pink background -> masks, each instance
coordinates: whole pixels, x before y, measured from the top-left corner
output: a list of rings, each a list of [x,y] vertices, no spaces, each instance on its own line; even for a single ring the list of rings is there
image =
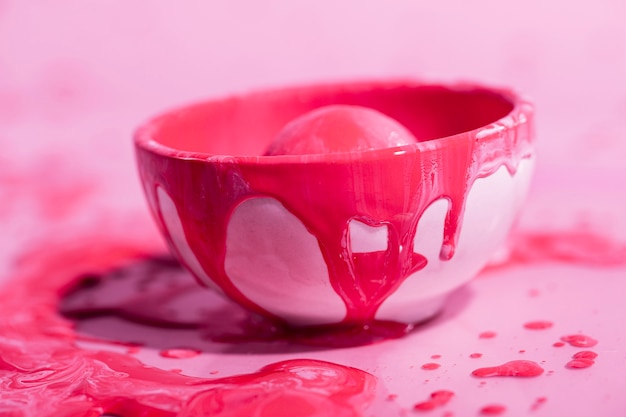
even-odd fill
[[[132,130],[144,119],[167,108],[209,96],[289,84],[330,80],[406,77],[436,81],[470,80],[513,87],[531,97],[537,105],[540,161],[523,227],[556,229],[582,225],[626,241],[626,24],[626,3],[617,0],[504,2],[495,0],[455,1],[233,1],[41,1],[0,0],[0,274],[8,279],[15,257],[48,239],[67,240],[87,234],[100,234],[160,242],[139,189],[131,140]],[[626,409],[626,400],[614,402],[623,390],[626,374],[623,321],[618,297],[626,288],[624,283],[593,299],[597,306],[612,302],[610,325],[589,325],[612,341],[613,360],[591,377],[599,394],[568,408],[568,400],[576,397],[576,391],[557,394],[556,406],[574,416],[596,411]],[[558,305],[550,314],[576,317],[580,295],[595,292],[583,272],[567,303]],[[506,291],[500,284],[491,286],[479,281],[476,291]],[[489,307],[474,305],[475,317],[490,318]],[[400,362],[394,370],[399,375],[407,369]],[[623,268],[615,274],[626,277]]]

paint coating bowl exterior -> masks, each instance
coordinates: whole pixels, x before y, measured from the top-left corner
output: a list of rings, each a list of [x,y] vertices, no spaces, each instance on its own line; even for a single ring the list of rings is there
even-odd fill
[[[149,206],[173,253],[200,282],[219,291],[250,310],[292,325],[360,324],[375,320],[411,323],[423,321],[440,311],[448,294],[472,278],[505,243],[506,237],[522,206],[529,185],[534,159],[533,107],[513,92],[474,85],[435,85],[410,82],[362,82],[288,88],[217,99],[173,110],[146,123],[135,134],[138,168]],[[268,145],[286,123],[312,109],[331,104],[361,105],[373,108],[399,121],[419,139],[418,143],[392,148],[331,154],[262,156]]]

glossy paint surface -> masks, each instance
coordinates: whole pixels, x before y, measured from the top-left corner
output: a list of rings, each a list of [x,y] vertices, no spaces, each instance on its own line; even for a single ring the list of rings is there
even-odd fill
[[[277,363],[305,359],[338,372],[358,369],[376,377],[374,399],[339,387],[340,404],[353,398],[352,411],[365,416],[513,416],[624,416],[626,377],[624,315],[626,239],[626,140],[626,104],[625,4],[618,1],[575,2],[530,0],[522,3],[492,2],[334,1],[270,2],[169,2],[149,1],[65,2],[4,0],[0,2],[0,284],[2,340],[0,358],[23,367],[17,371],[2,363],[0,377],[22,378],[20,385],[0,389],[0,399],[20,397],[19,407],[1,409],[0,414],[74,416],[66,407],[87,405],[85,396],[68,399],[58,394],[95,368],[93,382],[104,387],[117,383],[110,397],[151,387],[170,394],[174,388],[151,378],[155,374],[174,382],[225,380],[240,374],[260,388],[257,372],[286,376]],[[139,121],[173,105],[263,88],[330,80],[385,79],[397,77],[449,83],[467,79],[512,87],[529,94],[537,105],[537,173],[510,253],[500,253],[500,264],[490,266],[461,290],[454,292],[439,316],[402,337],[380,343],[331,348],[321,335],[285,334],[202,287],[174,261],[162,258],[167,251],[147,210],[128,137]],[[531,360],[546,370],[534,378],[474,378],[470,372],[514,360]],[[413,409],[441,390],[454,393],[447,403],[425,412]],[[126,378],[115,363],[154,367],[162,372],[145,372],[145,386],[136,373]],[[598,342],[592,347],[575,347],[560,338],[583,334]],[[84,279],[87,286],[75,293],[55,286]],[[161,353],[200,350],[200,355],[184,358],[165,357]],[[160,415],[182,414],[179,409],[160,410],[152,397],[150,412]],[[69,348],[75,361],[47,353]],[[551,322],[549,329],[527,329],[526,323]],[[590,367],[569,368],[567,362],[595,361]],[[239,397],[229,390],[225,404],[237,406]],[[136,412],[135,404],[148,398],[138,396],[124,405]],[[26,403],[27,393],[39,393],[39,403]],[[434,361],[442,366],[426,371],[421,366]],[[321,391],[345,379],[329,379]],[[492,332],[493,338],[479,338],[482,332]],[[84,413],[99,417],[101,408]]]

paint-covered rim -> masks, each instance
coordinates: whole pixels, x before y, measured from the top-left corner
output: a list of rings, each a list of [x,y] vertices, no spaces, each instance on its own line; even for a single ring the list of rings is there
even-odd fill
[[[364,161],[382,159],[432,151],[447,146],[454,146],[455,142],[468,140],[487,141],[491,138],[498,137],[507,131],[532,122],[534,108],[530,102],[510,89],[490,87],[474,83],[461,83],[447,84],[427,83],[406,81],[378,81],[320,84],[263,90],[256,92],[208,100],[170,110],[148,121],[136,130],[134,137],[136,147],[158,155],[178,159],[217,162],[227,160],[231,163],[265,165],[315,163],[350,163],[356,160]],[[248,100],[269,101],[281,96],[296,100],[300,97],[322,97],[340,92],[354,92],[373,95],[399,88],[419,94],[423,91],[439,90],[448,94],[491,96],[509,109],[499,117],[479,127],[444,136],[431,138],[411,144],[401,146],[353,152],[342,152],[323,154],[263,156],[255,154],[242,154],[216,153],[178,149],[174,146],[165,144],[157,139],[165,128],[170,129],[178,123],[183,126],[187,115],[203,111],[206,106],[215,106],[233,101],[244,102]]]

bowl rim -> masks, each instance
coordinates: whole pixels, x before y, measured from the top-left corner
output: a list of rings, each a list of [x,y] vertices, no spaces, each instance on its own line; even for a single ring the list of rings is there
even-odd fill
[[[273,165],[312,163],[351,163],[357,160],[363,161],[383,159],[418,153],[432,152],[443,147],[453,146],[455,142],[469,140],[483,142],[499,137],[506,130],[512,130],[523,124],[530,123],[534,115],[534,106],[529,99],[510,88],[493,86],[475,82],[427,82],[410,79],[395,79],[391,80],[375,80],[300,84],[279,88],[268,88],[233,94],[214,97],[171,108],[147,120],[136,129],[133,135],[133,140],[137,150],[141,149],[165,157],[177,159],[209,162],[214,161],[236,161],[240,164]],[[324,154],[284,155],[217,154],[179,149],[158,142],[154,137],[161,127],[174,117],[181,115],[212,103],[218,103],[235,99],[239,100],[263,95],[294,94],[303,91],[321,90],[336,91],[340,89],[359,89],[363,91],[375,91],[394,88],[438,88],[461,93],[473,91],[480,91],[496,95],[511,103],[512,107],[508,113],[490,123],[471,130],[461,132],[451,135],[399,146],[352,152],[339,152]]]

